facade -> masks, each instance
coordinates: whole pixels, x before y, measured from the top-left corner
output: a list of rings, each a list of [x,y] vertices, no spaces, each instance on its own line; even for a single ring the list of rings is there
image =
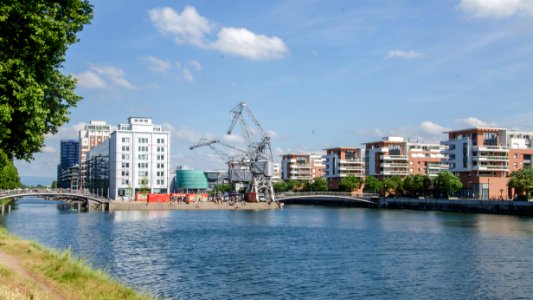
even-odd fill
[[[207,178],[208,185],[208,189],[212,189],[217,185],[223,184],[227,184],[231,181],[229,181],[228,171],[218,170],[206,170],[204,172]]]
[[[442,163],[444,156],[444,146],[437,144],[432,144],[406,141],[401,137],[385,137],[380,141],[365,143],[365,164],[366,176],[375,176],[380,178],[397,175],[402,177],[419,174],[434,177],[441,171],[447,169],[446,165]]]
[[[152,124],[152,119],[144,117],[130,117],[127,124],[119,124],[116,130],[111,135],[109,142],[109,174],[110,198],[115,199],[121,198],[130,199],[138,192],[142,189],[146,189],[153,193],[168,193],[170,186],[170,178],[169,174],[170,164],[170,132],[162,130],[162,126]]]
[[[342,178],[349,176],[353,176],[363,178],[365,175],[365,168],[364,153],[361,148],[349,147],[337,147],[335,148],[331,148],[325,149],[326,153],[325,157],[325,177],[328,181],[328,185],[329,189],[338,189]]]
[[[282,155],[281,168],[281,176],[282,180],[299,180],[304,181],[313,182],[315,178],[319,178],[324,176],[324,170],[325,166],[324,163],[325,159],[319,154],[286,154]]]
[[[447,147],[447,157],[446,162],[450,171],[460,178],[463,185],[461,196],[469,198],[484,199],[513,198],[513,191],[507,185],[509,176],[512,172],[532,165],[531,158],[533,154],[533,132],[518,131],[499,128],[469,128],[448,132],[448,141],[441,142]]]
[[[60,163],[57,168],[57,184],[58,188],[71,189],[79,189],[79,142],[76,140],[60,140]]]
[[[180,170],[176,170],[176,190],[180,192],[195,192],[204,191],[208,189],[208,182],[207,175],[203,171],[195,170],[186,170],[182,169]]]
[[[90,150],[101,144],[103,142],[109,139],[111,131],[111,126],[104,121],[90,121],[90,123],[85,125],[84,129],[79,131],[79,140],[80,176],[80,184],[81,188],[86,188],[86,175],[87,177],[86,162],[87,156]]]
[[[109,166],[110,168],[109,159],[109,140],[106,140],[97,146],[91,149],[86,155],[86,159],[84,164],[85,174],[85,188],[94,194],[100,195],[105,197],[109,197],[109,193],[110,183],[109,179],[110,173]]]
[[[273,163],[273,174],[271,178],[272,182],[279,182],[282,180],[281,177],[281,163]]]

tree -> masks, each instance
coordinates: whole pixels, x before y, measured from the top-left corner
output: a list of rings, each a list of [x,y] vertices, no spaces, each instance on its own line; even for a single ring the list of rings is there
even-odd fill
[[[444,171],[439,173],[434,183],[435,191],[439,194],[448,197],[452,195],[460,189],[462,188],[462,184],[458,177],[454,175],[448,171]]]
[[[410,175],[405,178],[404,183],[404,189],[410,197],[417,197],[423,194],[429,190],[432,184],[431,179],[427,176],[425,176],[418,174],[414,175]]]
[[[289,190],[294,191],[300,191],[305,188],[305,184],[303,181],[295,180],[289,180],[287,183]]]
[[[231,185],[229,184],[218,184],[214,186],[213,190],[214,194],[222,194],[229,193],[231,190]]]
[[[377,179],[378,178],[371,176],[367,176],[364,182],[364,187],[363,191],[369,193],[381,193],[381,192],[383,188],[383,183]]]
[[[393,191],[395,195],[401,195],[403,192],[403,181],[401,177],[396,175],[386,178],[383,182],[383,192],[390,195]]]
[[[328,184],[326,179],[322,178],[315,178],[314,182],[309,184],[311,191],[328,191]]]
[[[508,184],[510,188],[514,188],[519,197],[524,200],[528,199],[529,195],[533,192],[533,167],[528,166],[520,170],[514,171],[510,176]]]
[[[16,168],[14,165],[12,160],[9,160],[5,154],[0,153],[0,189],[13,189],[17,188],[21,186],[20,179]]]
[[[53,182],[52,180],[51,187],[53,189],[57,189],[57,182],[55,179]]]
[[[289,188],[286,182],[285,181],[281,181],[279,182],[273,183],[273,188],[276,193],[279,193],[288,191]]]
[[[33,158],[33,153],[38,152],[43,147],[45,134],[57,133],[59,127],[68,121],[69,108],[74,107],[81,98],[73,92],[77,82],[72,75],[62,75],[59,70],[62,66],[68,46],[78,41],[76,34],[92,19],[92,8],[87,0],[37,0],[31,1],[3,0],[0,5],[0,129],[0,148],[11,161],[13,158],[29,160]]]
[[[363,181],[362,178],[357,177],[351,175],[341,178],[341,180],[339,186],[339,191],[351,192],[359,190],[361,186]]]

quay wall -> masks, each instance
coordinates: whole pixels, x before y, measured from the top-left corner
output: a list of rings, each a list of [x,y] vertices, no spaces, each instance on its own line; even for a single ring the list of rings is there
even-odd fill
[[[379,208],[396,209],[429,210],[457,212],[478,213],[501,214],[527,216],[533,216],[533,202],[523,201],[503,201],[481,200],[459,200],[437,199],[422,199],[400,198],[379,198]]]
[[[175,202],[158,203],[136,202],[131,202],[111,201],[109,204],[109,211],[126,210],[262,210],[277,209],[278,207],[276,203],[269,204],[264,202],[258,203],[236,203],[232,205],[226,202],[222,203],[206,202],[193,203]]]

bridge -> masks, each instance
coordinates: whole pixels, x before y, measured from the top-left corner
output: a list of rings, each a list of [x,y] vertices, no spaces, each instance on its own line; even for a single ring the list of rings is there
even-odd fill
[[[37,197],[47,199],[53,198],[52,199],[70,202],[77,202],[82,204],[88,210],[91,206],[103,210],[108,209],[109,199],[93,194],[85,192],[55,189],[15,189],[17,190],[0,191],[0,200],[5,199],[13,198],[15,199],[23,197]]]
[[[378,204],[378,194],[355,194],[347,192],[288,192],[286,193],[280,193],[275,195],[277,201],[289,204],[304,204],[327,205],[338,206],[361,207],[376,207]]]

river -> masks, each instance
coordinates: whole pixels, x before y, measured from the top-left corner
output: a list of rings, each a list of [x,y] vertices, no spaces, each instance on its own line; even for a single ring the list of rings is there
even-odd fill
[[[21,237],[36,240],[47,246],[62,249],[71,247],[73,252],[97,267],[105,269],[118,279],[139,290],[145,290],[159,296],[180,299],[221,299],[233,298],[274,299],[295,299],[414,298],[455,299],[472,298],[495,299],[530,298],[533,294],[533,219],[510,216],[354,208],[334,208],[286,205],[284,210],[260,211],[131,211],[77,213],[58,210],[54,201],[24,199],[18,201],[11,214],[0,217],[0,224]]]

